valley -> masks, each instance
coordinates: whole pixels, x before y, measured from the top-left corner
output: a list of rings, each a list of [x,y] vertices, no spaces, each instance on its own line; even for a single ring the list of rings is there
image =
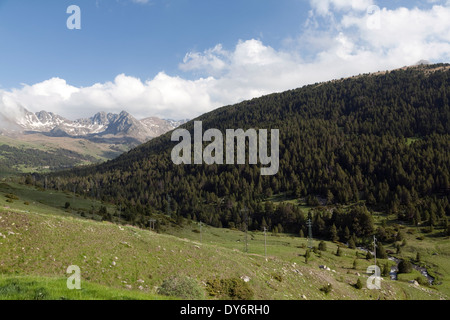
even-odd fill
[[[436,240],[435,234],[428,234],[424,240],[416,240],[418,234],[410,227],[403,227],[408,237],[400,258],[414,258],[418,247],[423,260],[439,279],[440,285],[416,285],[409,282],[420,276],[417,271],[400,275],[398,281],[390,280],[389,276],[383,277],[381,290],[367,290],[365,284],[369,276],[365,269],[374,262],[366,259],[365,251],[348,248],[343,244],[326,241],[326,250],[312,252],[309,261],[305,262],[307,239],[294,234],[276,234],[272,232],[250,231],[248,237],[248,253],[245,252],[245,233],[235,229],[220,229],[185,220],[180,224],[166,215],[153,215],[159,221],[158,232],[129,225],[118,216],[118,208],[92,199],[85,199],[66,192],[48,191],[7,181],[0,184],[0,272],[0,299],[24,298],[11,287],[31,287],[30,292],[34,294],[40,290],[44,292],[43,299],[121,299],[128,297],[135,299],[178,299],[187,297],[161,295],[158,290],[164,282],[174,276],[194,278],[202,294],[193,299],[241,298],[246,299],[282,300],[363,299],[448,299],[450,279],[447,268],[450,252],[450,240]],[[234,297],[214,293],[214,281],[221,279],[233,279],[237,281],[242,278],[248,280],[246,288],[251,295]],[[82,290],[75,294],[66,288],[66,267],[75,264],[82,269]],[[100,215],[94,213],[102,206],[117,219],[115,223],[103,221]],[[18,197],[10,203],[5,196],[12,193]],[[359,278],[364,284],[363,290],[354,286]],[[329,284],[333,288],[328,294],[320,290]],[[392,261],[386,259],[378,259],[381,266]],[[338,245],[343,252],[341,256],[335,255]],[[314,240],[313,244],[317,248],[320,240]],[[65,208],[65,202],[70,202],[70,206]]]
[[[449,152],[450,116],[449,102],[450,66],[443,63],[365,75],[308,86],[243,102],[212,111],[182,125],[188,144],[195,135],[196,124],[201,120],[204,129],[217,129],[223,133],[230,128],[279,130],[278,173],[269,176],[261,175],[259,164],[188,163],[173,163],[171,153],[177,141],[171,141],[172,130],[134,147],[117,145],[101,139],[125,139],[121,125],[105,131],[110,133],[85,139],[80,137],[49,136],[47,132],[11,137],[1,136],[4,164],[0,181],[0,299],[98,299],[275,300],[445,300],[450,298]],[[61,287],[67,277],[66,269],[72,265],[79,266],[85,289],[73,294]],[[367,280],[373,276],[367,269],[374,267],[374,249],[382,277],[380,290],[369,290]],[[53,167],[50,161],[60,162],[60,168]],[[204,145],[200,138],[196,147],[201,150]],[[426,269],[432,283],[421,272]],[[34,147],[36,153],[25,152]]]

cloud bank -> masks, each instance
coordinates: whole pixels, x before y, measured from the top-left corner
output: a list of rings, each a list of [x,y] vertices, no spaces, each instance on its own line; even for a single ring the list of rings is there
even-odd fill
[[[275,49],[258,39],[240,40],[233,49],[226,49],[220,44],[200,52],[188,52],[179,65],[180,72],[195,76],[189,79],[160,72],[151,79],[143,80],[122,73],[110,82],[93,84],[89,87],[73,87],[63,79],[54,78],[35,84],[12,90],[0,90],[0,110],[4,117],[14,117],[20,105],[32,111],[48,110],[72,119],[89,116],[98,111],[118,112],[124,109],[139,118],[154,116],[173,119],[192,118],[221,106],[271,93],[295,88],[311,83],[330,80],[362,73],[391,69],[413,64],[422,59],[434,62],[450,62],[450,3],[435,4],[428,9],[408,8],[389,9],[376,7],[372,0],[312,0],[308,19],[304,24],[304,31],[295,38],[286,38],[282,48]]]

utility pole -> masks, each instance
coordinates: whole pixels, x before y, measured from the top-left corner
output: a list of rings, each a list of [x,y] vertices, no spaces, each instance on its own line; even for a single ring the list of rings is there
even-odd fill
[[[307,245],[310,250],[313,246],[312,229],[312,217],[310,212],[308,212],[308,221],[307,219],[308,233]]]
[[[155,229],[155,225],[156,219],[151,219],[149,220],[150,224],[150,230],[154,231]]]
[[[240,210],[245,214],[244,220],[245,222],[245,252],[248,253],[248,221],[249,217],[248,214],[248,210],[245,206],[244,208]]]
[[[376,246],[377,248],[376,242],[377,240],[374,234],[373,238],[374,254],[375,262],[375,266],[377,265],[376,260]]]
[[[267,229],[268,228],[264,227],[264,249],[265,257],[267,258],[266,242],[266,233]]]

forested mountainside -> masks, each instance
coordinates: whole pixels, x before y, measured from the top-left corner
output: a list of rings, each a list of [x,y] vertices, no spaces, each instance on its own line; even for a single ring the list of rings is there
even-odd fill
[[[48,177],[50,187],[66,189],[121,205],[122,215],[131,223],[145,226],[151,213],[164,212],[175,218],[181,216],[205,222],[214,226],[242,227],[246,213],[241,210],[246,205],[250,216],[249,229],[259,229],[263,226],[291,232],[306,231],[304,214],[294,199],[318,208],[313,211],[314,231],[316,235],[331,236],[337,227],[339,239],[345,240],[350,233],[360,238],[373,234],[370,211],[379,211],[397,215],[398,219],[413,222],[418,225],[447,226],[447,217],[450,213],[449,197],[450,191],[450,64],[435,64],[360,76],[307,86],[297,89],[265,96],[215,110],[187,123],[182,126],[192,132],[194,120],[203,121],[203,129],[216,128],[225,133],[225,129],[280,129],[280,164],[278,173],[273,176],[261,176],[259,165],[174,165],[171,160],[171,150],[178,142],[172,142],[170,132],[136,148],[107,163],[53,174]],[[270,199],[279,194],[293,200],[290,204],[275,205]],[[43,181],[43,176],[37,176],[37,181]]]

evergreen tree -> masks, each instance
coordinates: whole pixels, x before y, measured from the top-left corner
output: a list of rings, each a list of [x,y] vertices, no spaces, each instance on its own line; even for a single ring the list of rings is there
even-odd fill
[[[359,290],[360,288],[361,290],[363,286],[361,281],[360,278],[358,278],[356,284],[355,283],[355,288]]]
[[[333,224],[330,229],[330,237],[331,241],[336,242],[339,240],[339,239],[337,231],[336,226]]]
[[[321,251],[326,251],[327,249],[326,243],[324,241],[320,241],[319,246],[318,244],[318,249]]]

